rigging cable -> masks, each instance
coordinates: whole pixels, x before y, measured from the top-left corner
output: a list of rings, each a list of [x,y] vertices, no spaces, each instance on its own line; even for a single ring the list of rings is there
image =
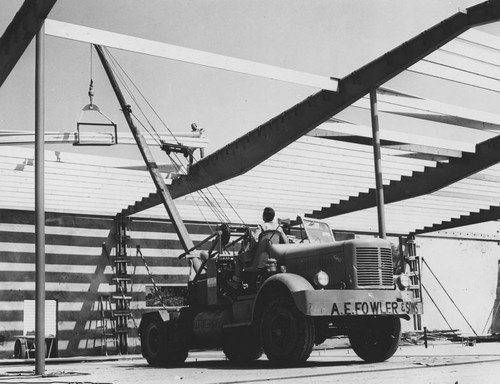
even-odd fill
[[[422,283],[422,287],[427,294],[434,305],[446,323],[451,331],[456,335],[456,332],[454,331],[444,315],[428,291]]]
[[[215,188],[220,194],[226,202],[227,204],[230,208],[235,214],[241,222],[243,225],[247,226],[245,222],[234,207],[229,201],[224,194],[217,185],[218,184],[213,183],[213,180],[209,173],[202,167],[200,167],[201,170],[206,177],[212,182],[212,186],[211,187]],[[209,190],[209,186],[205,189]]]
[[[126,72],[123,68],[111,54],[107,49],[107,52],[114,64],[116,70],[120,69],[145,102],[161,123],[168,131],[177,143],[180,143],[173,133],[149,101]],[[217,203],[218,207],[209,199],[203,191],[198,191],[198,193],[201,197],[202,201],[210,208],[219,221],[224,222],[230,222],[229,217],[224,213],[224,209]],[[133,95],[129,87],[126,86],[127,91],[133,99],[142,114],[161,141],[161,137],[155,129],[153,125],[149,120],[143,110],[141,109],[137,99]],[[175,155],[177,162],[173,160],[171,155],[167,154],[172,163],[179,171],[181,167],[177,164],[182,164],[180,158],[176,153]],[[133,115],[136,119],[147,132],[151,134],[146,127],[134,113]],[[200,212],[204,218],[206,223],[208,224],[208,220],[199,207],[198,206]],[[209,190],[208,192],[212,197],[214,201],[218,201]],[[126,83],[121,75],[119,80],[123,83]],[[194,202],[196,203],[194,196],[190,193]],[[161,144],[157,141],[156,139],[157,144]]]
[[[422,260],[441,287],[451,301],[462,317],[463,318],[474,333],[477,337],[477,333],[465,317],[454,301],[451,297],[447,291],[436,276],[424,258],[422,258]]]
[[[203,202],[212,212],[220,222],[230,222],[229,218],[222,207],[217,201],[217,200],[213,195],[210,190],[207,189],[207,191],[212,197],[212,199],[209,198],[204,190],[195,191],[200,197]],[[185,183],[187,184],[187,188],[192,199],[195,204],[204,218],[206,223],[211,227],[209,223],[198,204],[197,204],[193,194],[190,189],[189,183]],[[174,165],[175,163],[170,154],[168,156]],[[179,157],[176,155],[177,159]]]
[[[161,118],[153,107],[125,71],[107,49],[104,48],[111,60],[115,69],[114,71],[130,96],[148,123],[151,128],[160,139],[161,141],[161,137],[155,129],[140,106],[136,98],[124,78],[124,76],[127,78],[159,120],[170,133],[174,139],[178,142],[173,133]],[[212,211],[217,218],[222,222],[230,222],[229,218],[220,204],[213,194],[209,187],[207,187],[206,192],[202,190],[196,192],[201,196],[201,199]],[[241,222],[246,225],[244,221],[222,191],[214,183],[211,187],[215,188],[226,202],[229,207],[236,215]],[[154,138],[147,128],[134,113],[132,114],[142,127]],[[174,166],[178,166],[169,153],[168,155]],[[211,179],[210,175],[203,169],[204,174],[210,179]],[[175,155],[179,163],[182,163],[176,153]],[[213,198],[211,200],[207,195],[207,193]],[[122,71],[124,75],[121,74]],[[155,139],[157,143],[159,142]]]
[[[94,97],[93,88],[93,47],[91,43],[90,48],[90,68],[89,72],[90,76],[89,88],[88,95],[90,100],[90,104],[92,107],[93,103],[93,95]]]
[[[153,125],[147,117],[147,116],[142,109],[139,102],[128,85],[123,76],[125,76],[133,87],[156,115],[158,116],[150,104],[137,86],[127,73],[119,63],[109,51],[105,48],[108,55],[115,68],[115,72],[120,74],[120,79],[121,83],[125,86],[128,93],[133,100],[136,106],[139,110],[148,123],[150,127],[156,135],[158,140],[154,139],[159,145],[159,141],[161,141],[161,137],[159,133],[155,129]],[[149,134],[154,138],[152,134],[144,127]]]
[[[482,331],[483,335],[485,332],[489,322],[492,317],[495,307],[495,305],[493,305],[487,319]],[[490,328],[491,330],[491,325]]]
[[[110,53],[108,49],[104,46],[104,50],[110,58],[110,65],[111,69],[116,76],[118,80],[125,89],[127,93],[131,98],[134,102],[137,107],[144,117],[148,122],[150,127],[154,132],[158,138],[160,137],[152,125],[147,118],[145,114],[140,107],[138,101],[127,83],[124,78],[122,72],[126,74],[122,67],[118,63],[114,57]],[[137,117],[137,116],[132,113],[132,114],[153,140],[159,145],[159,141],[141,121]]]
[[[158,137],[161,137],[156,131],[150,122],[145,115],[144,111],[141,109],[137,100],[128,84],[125,80],[124,76],[126,76],[138,91],[140,94],[140,91],[117,61],[110,53],[106,48],[106,53],[110,56],[110,60],[112,65],[112,69],[118,79],[134,102],[135,102],[138,108],[146,119],[153,130]],[[146,126],[141,120],[138,116],[132,113],[132,115],[136,120],[148,133],[158,144],[160,144],[157,139],[153,136]],[[169,158],[177,169],[180,170],[180,165],[178,165],[183,163],[176,154],[178,162],[174,161],[169,154]],[[214,212],[215,216],[223,222],[223,215],[221,216],[220,212]],[[197,205],[205,220],[208,225],[208,221],[205,216],[201,211],[200,207]],[[211,207],[213,211],[213,205],[207,204],[210,208]],[[148,103],[149,107],[154,110],[150,103]],[[144,95],[141,96],[145,99]],[[122,75],[122,71],[124,74],[126,75]],[[166,126],[164,122],[162,123]],[[212,227],[211,225],[208,226]]]

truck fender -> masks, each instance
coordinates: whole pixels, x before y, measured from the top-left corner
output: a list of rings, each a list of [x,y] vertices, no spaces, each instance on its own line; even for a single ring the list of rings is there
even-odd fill
[[[169,320],[170,317],[168,312],[165,310],[159,310],[161,311],[156,311],[144,313],[142,315],[140,324],[138,329],[138,333],[141,334],[141,332],[148,323],[152,322],[156,322],[161,324]]]
[[[294,301],[298,309],[302,310],[303,304],[298,302],[296,297],[293,293],[306,290],[314,290],[314,288],[306,279],[299,275],[291,273],[281,273],[269,277],[264,283],[258,293],[256,298],[253,310],[253,321],[259,319],[267,303],[272,299],[280,295],[290,296]]]

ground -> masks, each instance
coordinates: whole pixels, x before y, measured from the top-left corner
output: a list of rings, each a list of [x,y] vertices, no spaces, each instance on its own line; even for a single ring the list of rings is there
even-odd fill
[[[244,366],[231,365],[220,351],[197,351],[191,353],[185,365],[180,368],[151,368],[143,358],[139,355],[83,360],[78,358],[46,360],[46,376],[37,376],[33,374],[33,362],[6,360],[0,361],[0,383],[12,383],[21,384],[34,383],[113,384],[146,383],[150,384],[163,383],[201,384],[222,383],[307,383],[312,381],[316,384],[323,383],[340,383],[344,384],[373,383],[396,384],[453,383],[497,383],[500,376],[500,343],[479,343],[472,346],[446,342],[435,342],[425,349],[423,345],[411,346],[402,346],[391,359],[384,363],[372,364],[363,363],[349,348],[335,348],[315,349],[305,366],[296,368],[287,368],[279,369],[271,367],[265,357],[251,364]]]

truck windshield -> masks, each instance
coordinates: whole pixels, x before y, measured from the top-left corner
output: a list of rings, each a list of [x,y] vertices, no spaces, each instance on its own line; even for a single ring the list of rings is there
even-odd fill
[[[306,219],[302,219],[303,224],[305,230],[307,234],[307,237],[310,243],[331,243],[335,241],[333,234],[328,224],[321,222]]]

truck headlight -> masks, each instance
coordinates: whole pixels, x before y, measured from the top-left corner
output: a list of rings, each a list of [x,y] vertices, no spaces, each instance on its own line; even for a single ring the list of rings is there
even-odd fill
[[[399,289],[404,290],[411,286],[411,281],[409,276],[405,274],[402,274],[397,277],[396,282],[399,288]]]
[[[314,284],[319,287],[323,288],[326,287],[329,283],[329,277],[327,273],[323,271],[319,271],[314,277]]]

